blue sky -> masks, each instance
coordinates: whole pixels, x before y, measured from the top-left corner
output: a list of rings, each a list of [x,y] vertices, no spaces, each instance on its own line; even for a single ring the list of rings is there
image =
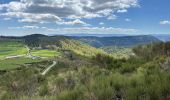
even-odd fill
[[[25,35],[37,33],[46,34],[170,34],[170,8],[169,3],[170,5],[170,0],[0,0],[0,35]]]

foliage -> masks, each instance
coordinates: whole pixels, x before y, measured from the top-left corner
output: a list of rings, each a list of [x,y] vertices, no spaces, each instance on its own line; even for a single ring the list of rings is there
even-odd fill
[[[74,40],[69,40],[67,39],[63,41],[60,41],[60,45],[62,46],[62,49],[71,50],[75,53],[82,56],[90,57],[95,55],[99,53],[100,53],[104,54],[105,52],[103,50],[97,49],[93,47],[83,44],[78,41]]]
[[[100,48],[102,49],[106,52],[110,54],[114,57],[118,59],[124,58],[128,58],[134,55],[134,54],[131,48],[121,47],[114,46],[110,46],[108,47],[104,47]]]

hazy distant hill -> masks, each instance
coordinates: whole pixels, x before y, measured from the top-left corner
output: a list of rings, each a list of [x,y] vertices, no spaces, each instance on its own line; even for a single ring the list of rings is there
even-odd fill
[[[64,36],[69,36],[80,37],[84,36],[82,37],[87,36],[100,37],[117,37],[126,36],[130,36],[132,35],[124,34],[87,34],[83,33],[81,34],[61,34]],[[58,36],[56,34],[52,34],[49,36]]]
[[[159,39],[166,42],[166,41],[170,41],[170,34],[154,34],[156,35],[152,35]]]
[[[137,45],[142,44],[147,44],[155,42],[160,42],[160,40],[153,36],[149,35],[141,35],[139,36],[125,36],[115,37],[117,36],[113,37],[95,37],[91,36],[87,37],[73,37],[71,38],[76,39],[88,44],[94,47],[98,47],[111,46],[121,46],[128,47]]]

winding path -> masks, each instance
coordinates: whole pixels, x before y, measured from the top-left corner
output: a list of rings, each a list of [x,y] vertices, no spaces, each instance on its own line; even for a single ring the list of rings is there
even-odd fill
[[[52,65],[51,65],[42,72],[41,75],[45,75],[48,71],[51,71],[49,70],[57,64],[56,60],[55,62],[54,60]],[[27,45],[26,47],[28,51],[27,54],[27,56],[33,58],[32,53],[31,55],[30,49]]]
[[[45,75],[49,70],[57,64],[56,60],[55,62],[54,60],[52,65],[51,65],[42,72],[41,75]]]

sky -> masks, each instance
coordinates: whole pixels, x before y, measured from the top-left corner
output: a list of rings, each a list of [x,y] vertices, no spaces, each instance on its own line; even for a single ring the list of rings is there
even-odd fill
[[[170,34],[170,0],[0,0],[0,35],[13,36],[20,36],[38,33],[39,34],[44,34],[48,35],[55,34],[130,34],[134,35],[149,34]]]

